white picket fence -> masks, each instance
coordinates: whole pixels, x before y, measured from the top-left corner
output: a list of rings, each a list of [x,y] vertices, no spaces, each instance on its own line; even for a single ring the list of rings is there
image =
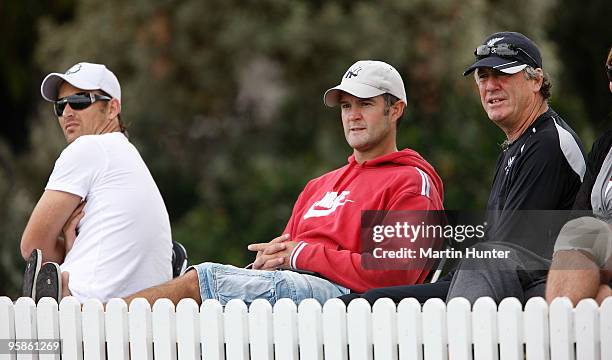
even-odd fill
[[[272,307],[267,301],[257,300],[248,308],[242,301],[232,300],[224,308],[215,300],[207,300],[199,307],[193,299],[184,299],[176,307],[167,299],[158,300],[152,307],[143,299],[137,299],[128,307],[122,299],[112,299],[105,308],[98,300],[89,300],[82,305],[72,297],[63,299],[59,305],[50,298],[41,300],[37,307],[30,298],[20,298],[14,304],[8,297],[0,297],[0,339],[62,339],[62,354],[29,354],[1,351],[0,359],[113,359],[265,359],[269,360],[326,359],[388,359],[465,360],[530,359],[579,360],[612,359],[612,296],[599,307],[593,300],[584,300],[574,308],[567,298],[557,299],[550,306],[541,298],[531,299],[523,309],[518,299],[507,298],[498,306],[489,298],[481,298],[471,307],[466,299],[454,299],[447,304],[438,299],[432,299],[421,306],[415,299],[406,299],[396,306],[390,299],[378,300],[372,308],[365,300],[352,301],[348,308],[338,299],[330,300],[322,306],[311,298],[297,305],[285,298]]]

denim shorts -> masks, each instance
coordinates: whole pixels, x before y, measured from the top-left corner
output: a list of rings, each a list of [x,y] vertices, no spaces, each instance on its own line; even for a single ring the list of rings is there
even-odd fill
[[[207,262],[193,266],[196,270],[198,275],[200,292],[202,300],[216,299],[224,306],[230,299],[241,299],[248,305],[256,299],[265,299],[273,305],[276,301],[282,298],[290,298],[297,304],[307,298],[314,298],[322,304],[329,299],[350,293],[350,290],[320,277],[288,271],[274,271],[243,269],[234,266]]]

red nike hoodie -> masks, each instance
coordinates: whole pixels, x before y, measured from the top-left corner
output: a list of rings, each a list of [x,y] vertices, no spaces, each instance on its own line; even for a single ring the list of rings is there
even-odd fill
[[[315,272],[329,280],[357,292],[363,292],[373,288],[422,283],[429,272],[427,268],[411,270],[367,270],[362,268],[360,246],[361,212],[365,210],[443,210],[443,183],[433,167],[415,151],[406,149],[358,164],[353,156],[349,157],[347,165],[310,181],[298,198],[284,233],[290,234],[291,239],[298,242],[291,255],[290,262],[292,268]]]

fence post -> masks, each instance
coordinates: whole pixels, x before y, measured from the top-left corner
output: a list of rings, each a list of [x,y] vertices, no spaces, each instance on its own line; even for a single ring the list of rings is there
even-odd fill
[[[575,317],[575,326],[576,350],[577,360],[585,360],[600,359],[599,317],[598,306],[594,299],[583,299],[577,305],[574,313]],[[608,341],[612,341],[612,339],[607,339]]]
[[[43,339],[50,340],[60,340],[58,305],[55,299],[48,297],[46,297],[39,300],[36,313],[37,315],[37,329],[38,339],[43,340]],[[58,347],[58,351],[51,353],[39,353],[39,360],[60,360],[61,348]]]
[[[497,307],[493,299],[489,297],[481,297],[475,301],[473,305],[472,318],[472,324],[474,351],[474,358],[477,360],[498,360],[498,345],[497,322]]]
[[[256,299],[251,304],[249,308],[249,336],[251,347],[250,346],[252,360],[274,360],[274,344],[273,335],[272,312],[272,306],[267,300],[261,299]]]
[[[117,298],[113,298],[106,304],[105,323],[108,359],[129,360],[129,347],[128,322],[127,305],[123,299]]]
[[[87,299],[83,305],[82,324],[84,359],[106,360],[105,335],[104,313],[103,306],[99,300],[95,299]]]
[[[21,297],[16,302],[14,306],[14,313],[16,321],[15,324],[15,339],[37,339],[36,306],[32,298]],[[20,360],[38,360],[39,358],[37,353],[35,354],[18,354],[17,358]]]
[[[322,323],[323,329],[324,355],[325,359],[330,359],[347,360],[348,356],[347,323],[347,311],[344,302],[339,299],[335,298],[326,301],[323,307]]]
[[[405,360],[406,359],[423,360],[423,355],[422,316],[420,303],[414,298],[402,299],[397,307],[399,359]]]
[[[525,307],[525,311],[523,315],[524,333],[524,341],[526,345],[526,356],[531,360],[546,360],[550,359],[550,344],[548,322],[548,305],[544,299],[540,297],[530,298]]]
[[[62,360],[83,360],[83,346],[82,323],[82,312],[80,302],[74,297],[70,296],[62,299],[59,305],[59,321],[60,337],[62,341]]]
[[[236,299],[231,299],[225,306],[224,321],[226,348],[228,359],[247,360],[249,359],[249,339],[247,317],[247,306],[242,300]]]
[[[177,340],[178,352],[178,358],[182,360],[195,360],[201,358],[200,333],[199,307],[195,300],[191,298],[184,298],[177,303],[176,314]]]
[[[0,299],[0,319],[4,319],[4,321],[0,321],[0,339],[15,340],[15,324],[14,307],[13,303],[9,297],[3,296]],[[16,354],[14,350],[5,354],[0,354],[0,360],[16,360]]]
[[[612,339],[612,297],[607,297],[601,305],[600,310],[600,328],[601,350],[601,355],[602,359],[612,359],[612,341],[609,340]]]
[[[447,305],[447,317],[448,339],[448,353],[452,354],[453,360],[472,360],[472,320],[471,305],[467,299],[458,297],[450,300]]]
[[[277,301],[273,309],[273,325],[274,331],[275,353],[277,359],[290,360],[298,360],[298,339],[297,316],[297,311],[295,303],[291,299],[285,298]]]
[[[352,360],[373,360],[372,324],[372,315],[370,305],[364,298],[359,298],[350,302],[347,308],[347,334],[349,346],[349,358]]]
[[[147,300],[143,298],[137,298],[132,300],[129,306],[129,329],[130,355],[131,359],[153,360],[153,338],[151,306]]]
[[[302,300],[298,307],[298,327],[299,349],[300,357],[304,359],[323,360],[323,345],[322,322],[322,309],[320,303],[315,299],[310,298]]]
[[[560,360],[574,360],[574,349],[573,314],[572,303],[567,297],[554,299],[549,308],[551,359]]]
[[[503,299],[499,305],[498,314],[498,327],[500,350],[500,358],[503,360],[520,360],[524,358],[523,347],[523,341],[522,306],[518,299],[512,297]]]
[[[428,299],[423,306],[423,333],[424,355],[425,359],[430,360],[444,360],[448,359],[447,340],[446,313],[446,305],[443,300],[436,298]]]
[[[217,300],[212,299],[204,300],[200,308],[200,334],[201,338],[203,359],[212,360],[225,360],[224,335],[224,321],[223,308]]]
[[[176,360],[177,356],[176,343],[176,318],[174,304],[168,299],[159,299],[153,304],[152,313],[152,321],[154,358],[159,359],[172,360]]]
[[[372,326],[373,332],[374,358],[378,360],[396,360],[398,357],[397,324],[397,316],[395,303],[389,298],[377,299],[372,308]]]

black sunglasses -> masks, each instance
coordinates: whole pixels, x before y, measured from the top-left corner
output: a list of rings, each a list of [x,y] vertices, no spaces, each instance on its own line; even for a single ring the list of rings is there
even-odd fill
[[[82,92],[58,100],[54,102],[54,108],[55,114],[59,117],[63,116],[64,110],[68,103],[72,109],[77,110],[81,110],[85,109],[95,102],[98,101],[109,101],[112,99],[108,96],[102,95],[92,93]]]
[[[476,56],[485,56],[496,55],[502,57],[513,57],[518,55],[520,51],[533,61],[533,65],[537,66],[538,62],[524,50],[511,44],[500,44],[492,46],[484,44],[486,45],[481,45],[476,48],[475,53]]]
[[[606,65],[606,69],[607,77],[610,82],[612,82],[612,65]]]

